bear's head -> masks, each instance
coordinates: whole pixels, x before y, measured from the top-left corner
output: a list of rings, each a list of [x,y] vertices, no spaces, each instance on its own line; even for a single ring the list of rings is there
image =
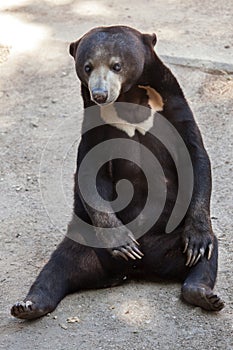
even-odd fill
[[[74,57],[77,75],[81,81],[89,90],[91,100],[97,104],[102,105],[106,105],[115,102],[121,93],[125,93],[134,85],[138,83],[143,73],[148,57],[153,52],[153,48],[156,42],[156,35],[143,34],[136,30],[125,26],[113,26],[109,27],[102,27],[94,28],[77,41],[70,44],[70,54]]]

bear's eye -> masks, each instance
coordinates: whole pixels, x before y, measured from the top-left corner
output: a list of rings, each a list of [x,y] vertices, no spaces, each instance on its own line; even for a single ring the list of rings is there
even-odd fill
[[[114,65],[113,63],[112,69],[113,71],[118,72],[121,70],[121,66],[120,63],[115,63]]]
[[[89,74],[92,70],[92,66],[90,64],[86,64],[84,67],[85,72]]]

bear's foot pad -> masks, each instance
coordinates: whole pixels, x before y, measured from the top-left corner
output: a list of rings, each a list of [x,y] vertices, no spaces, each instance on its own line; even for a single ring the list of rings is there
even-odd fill
[[[199,287],[193,286],[186,286],[184,285],[182,289],[182,294],[184,299],[189,303],[200,307],[208,311],[219,311],[224,308],[225,304],[223,300],[215,294],[209,289],[204,288],[206,287],[197,286]]]
[[[50,311],[47,309],[42,309],[37,307],[36,304],[29,300],[25,301],[16,302],[12,307],[11,310],[11,315],[17,318],[24,319],[34,319],[42,316],[48,313]]]

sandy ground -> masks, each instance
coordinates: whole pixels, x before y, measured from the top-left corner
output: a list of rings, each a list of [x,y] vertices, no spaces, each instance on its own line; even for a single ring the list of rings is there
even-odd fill
[[[233,349],[233,283],[232,272],[233,254],[232,231],[232,195],[233,185],[232,176],[233,50],[233,0],[228,0],[220,3],[213,0],[196,1],[186,0],[109,1],[31,0],[1,0],[0,5],[0,67],[1,71],[0,94],[0,156],[0,188],[1,194],[0,219],[1,255],[0,259],[1,273],[0,325],[1,329],[0,348],[12,350],[31,349],[107,349],[152,349],[171,350],[175,349],[228,350]],[[219,271],[216,289],[226,302],[226,307],[218,314],[210,314],[198,308],[186,305],[180,301],[180,284],[129,283],[117,288],[84,292],[66,297],[52,314],[33,322],[20,321],[11,317],[9,312],[12,303],[23,298],[29,287],[55,247],[60,242],[71,213],[73,178],[82,107],[78,82],[75,76],[72,58],[68,54],[68,44],[92,27],[111,24],[128,24],[146,32],[156,32],[159,39],[157,50],[176,75],[183,88],[197,119],[212,162],[213,178],[212,213],[214,230],[219,239]],[[54,172],[62,170],[63,189],[68,203],[65,212],[59,200],[49,210],[43,203],[39,183],[39,176],[52,182]],[[76,141],[69,145],[64,160],[59,155],[59,151],[69,138]],[[49,139],[55,131],[47,147],[49,157],[46,167],[43,161],[40,169],[42,153]],[[78,317],[79,322],[67,323],[68,317]],[[70,118],[74,118],[73,127],[69,123]],[[60,214],[58,219],[55,214],[55,209]]]

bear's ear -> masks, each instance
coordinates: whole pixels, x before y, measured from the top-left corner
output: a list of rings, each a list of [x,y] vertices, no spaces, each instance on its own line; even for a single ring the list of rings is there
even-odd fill
[[[74,57],[75,59],[75,53],[76,55],[77,48],[81,40],[82,39],[80,39],[76,41],[71,43],[69,47],[69,51],[70,55]]]
[[[157,37],[155,33],[151,34],[143,34],[143,38],[145,43],[148,45],[148,44],[153,47],[154,47],[157,41]]]

